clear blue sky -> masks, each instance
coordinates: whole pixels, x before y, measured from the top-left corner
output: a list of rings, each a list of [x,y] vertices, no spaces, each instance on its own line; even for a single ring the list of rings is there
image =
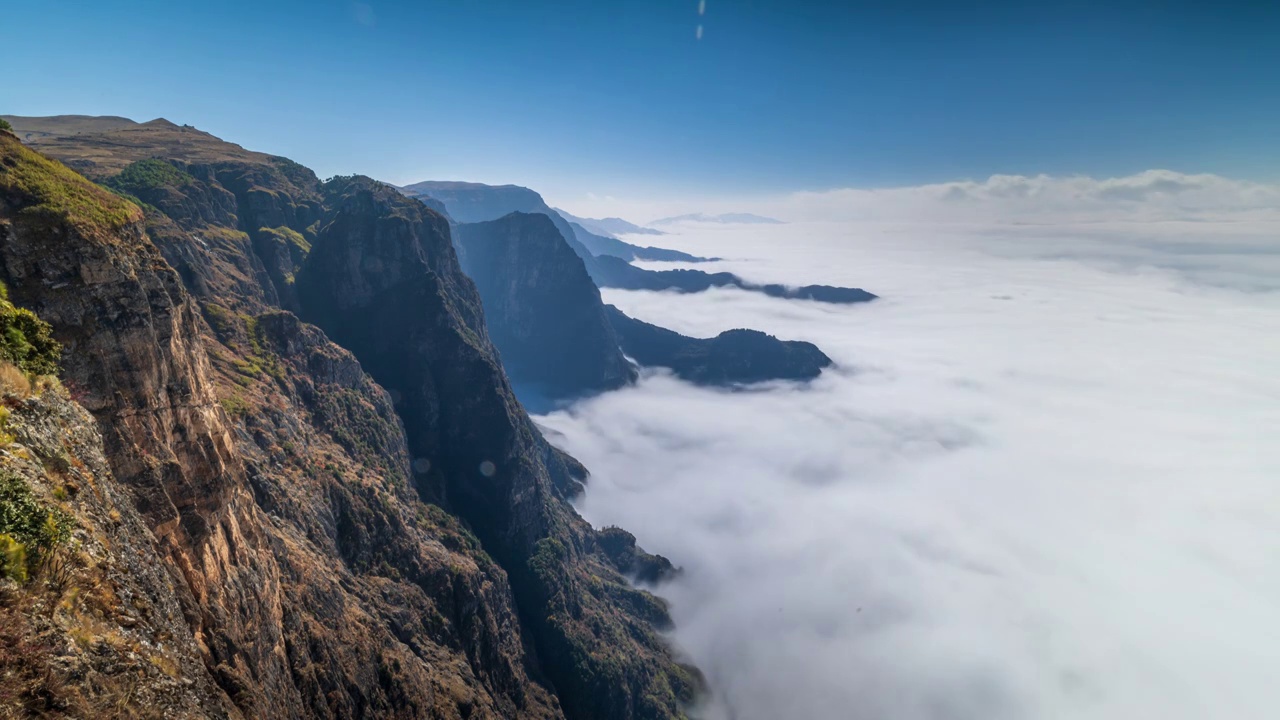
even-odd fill
[[[289,156],[325,175],[358,172],[395,182],[442,178],[521,182],[563,196],[578,193],[753,193],[982,178],[993,173],[1122,174],[1158,167],[1258,179],[1280,178],[1280,1],[1173,3],[852,2],[708,0],[702,16],[696,0],[557,2],[478,0],[355,3],[333,0],[286,2],[65,2],[42,0],[7,4],[0,14],[5,72],[0,88],[0,112],[19,114],[117,114],[143,120],[159,116],[196,126],[251,148]]]

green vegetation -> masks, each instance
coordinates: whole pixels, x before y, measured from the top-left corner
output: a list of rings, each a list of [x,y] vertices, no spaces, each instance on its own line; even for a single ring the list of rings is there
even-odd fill
[[[135,196],[144,195],[146,191],[166,187],[180,187],[196,181],[194,177],[164,161],[155,159],[148,159],[132,163],[117,175],[105,181],[104,185],[113,190]]]
[[[7,121],[0,117],[0,130],[11,132],[14,132],[11,124]]]
[[[54,225],[65,223],[88,236],[99,237],[119,229],[128,223],[142,220],[142,213],[136,205],[97,186],[65,166],[25,147],[15,137],[0,134],[0,195],[9,196],[9,203],[22,208],[17,215],[21,221]]]
[[[6,470],[0,470],[0,574],[21,581],[25,580],[29,572],[48,554],[67,541],[70,537],[74,522],[69,514],[59,508],[50,508],[39,502],[24,479]]]
[[[282,226],[274,228],[261,227],[258,231],[261,236],[283,245],[289,249],[296,262],[304,260],[311,250],[311,244],[298,232],[286,226]]]
[[[242,396],[237,393],[220,401],[227,415],[233,419],[238,419],[243,417],[249,413],[249,405]]]
[[[0,360],[8,361],[26,373],[34,375],[47,375],[56,374],[61,353],[61,345],[51,337],[52,328],[30,311],[13,305],[8,299],[7,289],[0,283]]]

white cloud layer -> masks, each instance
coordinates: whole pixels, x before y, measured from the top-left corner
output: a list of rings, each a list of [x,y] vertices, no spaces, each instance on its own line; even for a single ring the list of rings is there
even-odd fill
[[[734,393],[700,389],[661,375],[540,419],[594,474],[581,509],[596,524],[620,524],[688,571],[659,592],[672,601],[677,643],[708,673],[716,694],[707,717],[760,720],[792,717],[913,720],[1271,718],[1280,714],[1274,674],[1280,663],[1280,311],[1280,247],[1268,221],[1076,224],[1072,223],[1027,225],[836,223],[701,229],[665,244],[732,259],[722,266],[759,280],[858,285],[885,296],[871,305],[846,307],[778,300],[731,290],[692,295],[607,291],[606,300],[643,319],[702,336],[740,325],[816,342],[841,365],[809,386],[773,385]],[[1118,184],[1027,179],[917,189],[945,206],[952,187],[976,204],[1039,202],[1045,207],[1133,202],[1185,212],[1270,213],[1256,187],[1215,201],[1217,178],[1185,181],[1151,173]]]

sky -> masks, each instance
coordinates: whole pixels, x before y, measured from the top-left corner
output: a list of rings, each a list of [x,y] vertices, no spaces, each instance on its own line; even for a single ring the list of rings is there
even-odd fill
[[[655,590],[671,602],[675,645],[707,673],[714,695],[697,716],[705,720],[767,720],[789,717],[883,720],[1126,720],[1133,718],[1266,720],[1280,713],[1272,669],[1280,665],[1280,465],[1280,338],[1280,218],[1255,206],[1260,188],[1208,180],[1190,197],[1147,190],[1187,181],[1139,176],[1112,183],[1015,178],[977,185],[911,188],[804,200],[829,203],[819,220],[779,225],[684,224],[660,244],[726,260],[699,268],[731,271],[757,282],[862,286],[882,298],[855,307],[777,299],[729,288],[694,295],[605,289],[603,298],[632,316],[702,338],[739,326],[815,343],[837,363],[810,384],[772,383],[730,390],[696,387],[655,370],[636,384],[537,418],[550,437],[593,471],[579,509],[595,525],[621,525],[685,571]]]
[[[290,157],[326,175],[359,172],[396,184],[436,178],[524,184],[571,210],[588,198],[753,198],[791,192],[914,185],[986,178],[996,174],[1113,177],[1160,169],[1264,181],[1280,180],[1280,4],[1259,2],[917,2],[893,3],[698,0],[367,2],[66,2],[13,3],[2,12],[10,70],[0,91],[0,114],[106,114],[189,123],[247,147]]]

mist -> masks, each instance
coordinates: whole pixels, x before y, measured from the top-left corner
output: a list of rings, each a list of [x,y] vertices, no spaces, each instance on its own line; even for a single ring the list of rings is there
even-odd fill
[[[587,464],[593,475],[578,508],[594,525],[621,525],[686,571],[655,591],[669,601],[676,625],[671,642],[707,673],[713,695],[700,715],[717,720],[797,718],[991,719],[1008,718],[1271,718],[1278,712],[1273,672],[1280,664],[1280,292],[1280,244],[1273,221],[1248,218],[1149,222],[1063,220],[1059,203],[1052,221],[1029,224],[827,221],[773,226],[683,227],[663,244],[727,260],[700,269],[732,271],[752,281],[862,286],[884,298],[858,307],[780,300],[730,288],[692,295],[604,290],[604,299],[635,317],[699,337],[742,326],[817,343],[838,365],[808,385],[778,383],[733,390],[698,389],[662,373],[538,419],[550,438]]]

